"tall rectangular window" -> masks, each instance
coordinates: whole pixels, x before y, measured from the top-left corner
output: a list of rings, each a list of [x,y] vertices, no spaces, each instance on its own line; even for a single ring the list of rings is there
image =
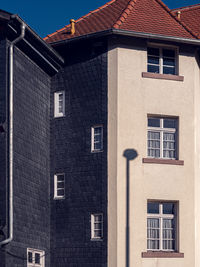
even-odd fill
[[[147,50],[147,71],[152,73],[169,74],[176,75],[177,73],[177,55],[176,50],[172,48],[152,47],[148,47]]]
[[[28,248],[27,251],[27,267],[44,267],[45,265],[45,255],[44,251],[39,250],[35,249]]]
[[[91,239],[102,239],[103,237],[103,214],[92,214],[91,217]]]
[[[94,152],[98,152],[102,151],[103,147],[103,126],[93,126],[91,129],[91,151]]]
[[[54,199],[61,199],[65,198],[65,174],[55,174],[54,177]]]
[[[147,204],[147,250],[162,251],[174,251],[176,250],[177,238],[177,229],[176,224],[177,218],[177,203],[171,202],[163,202],[149,201]]]
[[[54,117],[61,117],[65,115],[65,92],[63,91],[58,91],[60,92],[55,92],[54,95]]]
[[[158,158],[175,159],[177,158],[177,124],[178,120],[175,118],[165,117],[167,118],[157,117],[148,117],[148,133],[147,137],[148,141],[148,157]]]

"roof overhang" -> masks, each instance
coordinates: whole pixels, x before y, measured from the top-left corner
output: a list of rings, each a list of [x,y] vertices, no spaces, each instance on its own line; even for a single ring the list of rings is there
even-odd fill
[[[174,42],[188,44],[193,45],[200,46],[200,40],[196,39],[182,38],[173,36],[169,36],[156,34],[139,32],[125,30],[117,29],[112,29],[114,28],[103,31],[96,32],[80,36],[75,37],[73,38],[60,41],[52,43],[50,44],[54,47],[64,44],[68,44],[69,43],[78,41],[83,40],[89,39],[102,37],[110,35],[116,35],[134,37],[139,38],[152,39],[157,40]]]
[[[0,20],[4,26],[5,30],[4,31],[5,38],[12,42],[12,40],[16,39],[20,34],[21,30],[21,25],[24,24],[25,26],[25,37],[15,45],[21,50],[41,67],[45,71],[50,75],[54,75],[61,67],[64,63],[64,59],[55,51],[51,45],[47,43],[34,32],[19,16],[15,14],[11,14],[0,9]]]

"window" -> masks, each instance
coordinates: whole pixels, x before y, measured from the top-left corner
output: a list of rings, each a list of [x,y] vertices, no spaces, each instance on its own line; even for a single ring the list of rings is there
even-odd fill
[[[97,152],[102,151],[103,147],[103,126],[93,126],[91,129],[91,151],[93,152]]]
[[[148,141],[148,157],[156,158],[175,159],[177,158],[177,125],[178,119],[174,118],[170,118],[148,117],[148,137],[147,135]]]
[[[103,237],[103,214],[92,214],[91,217],[91,239],[102,239]]]
[[[147,50],[148,59],[147,66],[147,71],[152,73],[169,74],[176,75],[177,73],[177,69],[176,58],[177,58],[176,54],[176,49],[168,48],[164,48],[148,47]]]
[[[60,92],[55,92],[54,95],[54,117],[61,117],[65,115],[65,92],[63,91],[58,91]]]
[[[32,249],[28,248],[27,251],[27,267],[44,267],[44,263],[45,261],[44,257],[45,257],[44,251],[36,250],[37,249]]]
[[[54,199],[61,199],[65,198],[65,175],[63,174],[57,174],[55,175],[54,176]]]
[[[177,238],[176,235],[176,220],[176,213],[177,207],[176,203],[170,202],[148,202],[147,207],[147,250],[162,251],[175,251],[176,249]]]

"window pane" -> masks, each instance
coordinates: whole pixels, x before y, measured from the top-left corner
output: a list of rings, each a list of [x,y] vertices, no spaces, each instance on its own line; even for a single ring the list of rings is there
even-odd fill
[[[58,190],[57,191],[57,196],[64,196],[64,189],[60,189]]]
[[[159,212],[159,203],[155,202],[148,202],[147,205],[147,213],[156,214],[160,213]]]
[[[35,262],[36,264],[40,264],[40,254],[39,253],[35,253]]]
[[[166,66],[171,66],[175,67],[175,59],[173,58],[163,58],[163,65]]]
[[[175,249],[174,242],[175,244],[174,240],[163,240],[163,249],[166,250],[174,250]]]
[[[94,143],[94,150],[101,150],[102,149],[101,144],[101,142],[97,142],[99,143]]]
[[[101,134],[102,128],[103,127],[95,127],[94,130],[94,135],[99,134]]]
[[[102,215],[100,214],[98,215],[94,215],[94,221],[97,222],[102,221]]]
[[[175,204],[173,203],[163,203],[163,214],[174,214]]]
[[[152,238],[159,239],[159,229],[148,229],[147,232],[147,236],[150,240]]]
[[[175,148],[175,142],[163,142],[164,150],[169,150],[167,149],[171,150],[170,149],[174,150]]]
[[[169,49],[163,49],[163,57],[175,57],[175,50]]]
[[[101,230],[102,224],[103,223],[94,223],[94,229],[97,230]]]
[[[32,263],[33,261],[33,257],[31,256],[33,256],[32,253],[33,252],[28,252],[28,263]]]
[[[102,231],[100,230],[94,230],[94,238],[101,238],[102,236]]]
[[[63,111],[63,94],[61,94],[63,93],[59,94],[59,101],[58,99],[59,103],[59,113],[62,113]]]
[[[149,47],[147,49],[148,55],[153,55],[156,56],[154,55],[159,56],[159,48],[155,48]]]
[[[64,182],[58,182],[57,185],[58,190],[59,189],[63,189],[64,187]]]
[[[151,73],[159,73],[160,72],[159,67],[159,66],[152,65],[148,64],[148,66],[147,71]]]
[[[176,158],[175,151],[165,150],[163,152],[163,156],[164,158],[175,159]]]
[[[151,140],[155,140],[160,141],[160,132],[148,131],[148,139]]]
[[[147,240],[147,249],[152,250],[158,250],[159,248],[159,240]]]
[[[163,137],[164,140],[167,141],[175,141],[175,133],[164,132]]]
[[[94,142],[100,142],[101,140],[101,135],[99,133],[98,135],[94,135]]]
[[[160,127],[160,118],[148,118],[148,126],[151,127]]]
[[[64,175],[57,175],[57,181],[59,182],[64,181]]]
[[[163,67],[163,74],[170,74],[175,75],[175,67]]]
[[[176,128],[176,121],[178,120],[174,119],[164,119],[164,128]]]
[[[159,65],[159,57],[152,56],[148,56],[148,62],[151,66],[151,64]]]

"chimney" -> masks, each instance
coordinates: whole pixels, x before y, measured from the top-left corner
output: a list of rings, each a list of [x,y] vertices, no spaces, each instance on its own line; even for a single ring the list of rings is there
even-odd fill
[[[177,15],[178,19],[181,19],[181,11],[177,11]]]
[[[73,36],[75,33],[75,21],[76,20],[72,19],[70,21],[71,26],[71,30],[70,31]]]

